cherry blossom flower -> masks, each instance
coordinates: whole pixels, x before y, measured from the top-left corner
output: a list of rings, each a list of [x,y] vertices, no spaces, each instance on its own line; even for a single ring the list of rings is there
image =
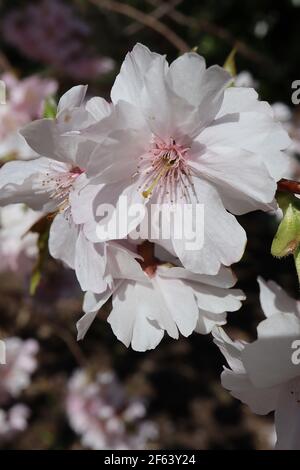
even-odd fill
[[[59,102],[56,119],[43,119],[35,121],[28,125],[21,131],[30,146],[40,157],[27,161],[14,161],[6,163],[0,170],[0,186],[1,190],[0,205],[24,202],[34,210],[40,210],[44,213],[52,214],[53,220],[50,231],[49,244],[50,254],[55,258],[59,258],[70,267],[75,270],[82,290],[91,290],[97,293],[105,290],[107,283],[105,277],[105,245],[100,243],[94,244],[87,240],[83,233],[81,224],[76,224],[76,212],[71,211],[70,195],[77,192],[88,183],[85,171],[90,154],[95,146],[93,142],[81,142],[81,138],[77,135],[78,130],[96,121],[93,113],[97,112],[97,119],[101,109],[104,115],[110,112],[110,107],[104,102],[97,100],[97,110],[94,111],[95,100],[90,100],[85,106],[83,102],[86,91],[86,86],[79,86],[72,89],[62,97]],[[85,214],[92,212],[92,207],[85,205]]]
[[[7,407],[11,400],[18,398],[23,390],[27,388],[31,381],[31,376],[37,367],[37,361],[36,357],[39,347],[37,341],[33,339],[23,340],[17,337],[5,338],[5,364],[0,364],[0,442],[12,439],[18,432],[23,431],[27,428],[28,421],[30,414],[30,410],[26,405],[19,403],[15,403],[8,408]],[[1,408],[5,405],[5,409]]]
[[[133,350],[142,351],[155,348],[163,338],[165,332],[174,339],[178,339],[180,333],[185,336],[189,336],[193,331],[203,334],[209,333],[215,325],[222,325],[226,323],[226,311],[235,311],[239,309],[244,296],[240,290],[230,288],[235,284],[236,280],[230,269],[221,268],[217,275],[211,276],[194,274],[181,267],[174,267],[149,256],[147,245],[139,249],[142,261],[131,260],[130,264],[120,263],[122,268],[111,272],[115,282],[102,294],[87,292],[84,301],[83,310],[87,313],[77,322],[78,338],[82,339],[96,316],[98,311],[112,295],[112,309],[108,319],[114,333],[127,347],[131,344]]]
[[[33,152],[19,132],[20,128],[35,119],[42,117],[45,100],[55,94],[57,90],[57,83],[53,80],[47,79],[43,79],[36,75],[20,80],[11,73],[5,73],[1,78],[5,85],[6,89],[6,103],[0,106],[0,158],[12,156],[16,158],[32,158]]]
[[[34,224],[42,215],[38,212],[33,211],[22,204],[13,204],[0,209],[0,272],[5,270],[26,272],[31,269],[32,262],[36,257],[38,252],[37,247],[37,241],[38,235],[29,231]]]
[[[57,82],[55,80],[42,78],[37,75],[33,75],[23,79],[19,79],[11,73],[5,73],[2,77],[2,79],[5,84],[8,97],[8,101],[14,110],[28,115],[28,121],[42,117],[44,109],[44,103],[45,99],[52,96],[56,93],[58,86]]]
[[[2,22],[3,35],[6,41],[20,50],[23,54],[32,59],[51,66],[75,79],[86,79],[92,76],[100,76],[112,70],[114,66],[114,62],[111,58],[98,56],[87,46],[86,39],[92,34],[89,25],[81,19],[77,17],[72,6],[60,0],[43,0],[39,2],[30,2],[25,8],[15,9],[6,15]]]
[[[28,424],[28,420],[30,415],[30,411],[28,407],[22,404],[15,404],[7,410],[0,409],[0,442],[5,442],[14,438],[17,433],[23,431],[27,428]]]
[[[23,390],[27,388],[30,383],[32,373],[37,369],[37,362],[36,357],[39,347],[36,340],[32,339],[23,340],[17,337],[12,337],[5,340],[6,354],[6,364],[1,364],[0,371],[0,403],[3,404],[11,397],[17,398]]]
[[[242,71],[235,77],[234,81],[234,85],[237,87],[253,88],[256,89],[258,88],[258,83],[250,72],[246,70],[243,71]]]
[[[87,371],[80,369],[75,372],[69,381],[66,408],[70,425],[75,432],[81,436],[82,445],[94,449],[103,450],[107,449],[118,450],[133,450],[145,448],[148,440],[156,437],[157,432],[153,423],[144,420],[146,412],[145,406],[141,400],[134,398],[130,400],[126,395],[125,391],[113,372],[98,373],[94,381],[89,375]]]
[[[221,264],[230,265],[240,259],[245,248],[246,234],[232,214],[239,215],[257,209],[270,210],[276,206],[274,199],[277,181],[285,172],[286,162],[282,152],[289,144],[289,138],[279,123],[274,122],[272,109],[267,103],[258,101],[257,93],[253,89],[229,87],[232,78],[222,67],[214,66],[207,69],[203,58],[195,53],[185,53],[169,66],[164,56],[150,52],[146,47],[138,44],[127,56],[112,89],[111,97],[115,106],[113,111],[107,118],[81,131],[81,136],[99,143],[87,164],[87,175],[91,180],[103,185],[94,199],[94,207],[104,201],[114,203],[117,211],[120,196],[126,195],[131,204],[137,201],[154,204],[203,204],[205,213],[204,246],[197,251],[185,250],[185,238],[176,240],[173,233],[168,249],[177,255],[187,269],[198,273],[217,274]],[[108,127],[111,131],[107,137]]]
[[[300,449],[300,368],[296,346],[300,347],[300,311],[299,302],[290,297],[273,281],[266,282],[259,278],[261,306],[267,318],[259,324],[257,329],[258,339],[251,344],[240,341],[232,341],[220,327],[213,330],[216,343],[227,360],[230,369],[225,368],[222,374],[222,384],[232,395],[248,405],[255,414],[266,414],[275,410],[275,421],[277,437],[276,449]]]

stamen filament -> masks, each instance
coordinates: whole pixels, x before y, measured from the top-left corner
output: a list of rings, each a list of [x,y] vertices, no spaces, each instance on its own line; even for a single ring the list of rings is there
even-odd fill
[[[142,194],[145,199],[149,197],[152,193],[155,187],[156,187],[160,180],[167,172],[171,166],[169,162],[166,162],[162,169],[159,173],[158,175],[153,181],[147,190],[143,191]]]

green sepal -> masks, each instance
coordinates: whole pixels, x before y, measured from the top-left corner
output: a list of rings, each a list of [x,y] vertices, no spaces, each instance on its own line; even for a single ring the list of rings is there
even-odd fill
[[[224,63],[223,68],[228,72],[229,72],[232,77],[236,77],[237,75],[237,70],[235,58],[236,54],[236,48],[234,48],[230,53],[226,59]]]
[[[299,282],[300,284],[300,247],[298,244],[298,246],[294,253],[294,260],[297,273]]]
[[[50,97],[45,100],[43,115],[44,118],[53,119],[56,117],[57,111],[57,104],[54,98]]]
[[[281,221],[272,243],[271,250],[272,255],[279,258],[294,254],[298,248],[300,243],[300,200],[295,197],[294,195],[286,193],[277,193],[277,199],[278,203],[283,212],[283,217]]]

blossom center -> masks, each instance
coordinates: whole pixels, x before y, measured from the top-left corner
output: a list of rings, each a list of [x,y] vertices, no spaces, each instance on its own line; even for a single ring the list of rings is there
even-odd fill
[[[189,148],[179,144],[172,138],[167,141],[154,137],[147,152],[140,157],[140,161],[138,166],[137,173],[140,177],[141,181],[140,189],[142,194],[145,199],[150,198],[155,190],[163,196],[169,195],[172,198],[177,191],[178,184],[184,190],[188,179],[190,182],[189,168],[187,158]]]
[[[42,186],[47,188],[50,193],[50,199],[56,203],[58,212],[63,212],[69,205],[69,197],[70,193],[73,188],[74,183],[79,176],[84,173],[84,170],[79,167],[73,167],[68,170],[62,172],[54,171],[50,171],[46,173],[46,177],[42,182]]]

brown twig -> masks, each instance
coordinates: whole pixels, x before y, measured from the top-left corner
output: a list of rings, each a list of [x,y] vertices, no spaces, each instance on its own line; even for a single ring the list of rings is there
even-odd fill
[[[183,0],[171,0],[167,3],[168,2],[160,2],[149,0],[148,3],[149,3],[156,8],[152,11],[150,15],[158,20],[159,20],[170,13],[173,10],[183,2]],[[145,28],[145,25],[137,22],[134,22],[124,29],[125,34],[130,35],[136,34],[144,28]]]
[[[158,33],[166,39],[181,53],[187,52],[191,49],[186,42],[167,26],[163,23],[153,16],[146,14],[132,6],[127,4],[124,4],[118,1],[112,0],[88,0],[92,3],[100,8],[103,8],[110,11],[121,14],[130,18],[152,29]]]
[[[81,349],[71,333],[63,328],[56,325],[54,325],[53,328],[59,338],[63,341],[64,341],[67,346],[75,359],[79,366],[83,368],[87,366],[87,361]]]
[[[10,72],[14,69],[13,68],[9,61],[2,51],[0,51],[0,69],[6,72]]]
[[[292,180],[285,179],[281,179],[277,184],[278,191],[286,192],[296,194],[300,194],[300,182],[299,182]]]
[[[238,39],[230,32],[223,27],[222,27],[202,18],[195,18],[187,16],[177,10],[174,9],[169,12],[170,19],[171,17],[176,23],[186,27],[191,27],[197,29],[201,29],[206,32],[222,40],[238,51],[242,55],[248,59],[254,62],[261,64],[266,64],[270,66],[274,67],[273,63],[269,58],[253,49],[245,43],[239,39]],[[151,0],[152,5],[156,0]]]

